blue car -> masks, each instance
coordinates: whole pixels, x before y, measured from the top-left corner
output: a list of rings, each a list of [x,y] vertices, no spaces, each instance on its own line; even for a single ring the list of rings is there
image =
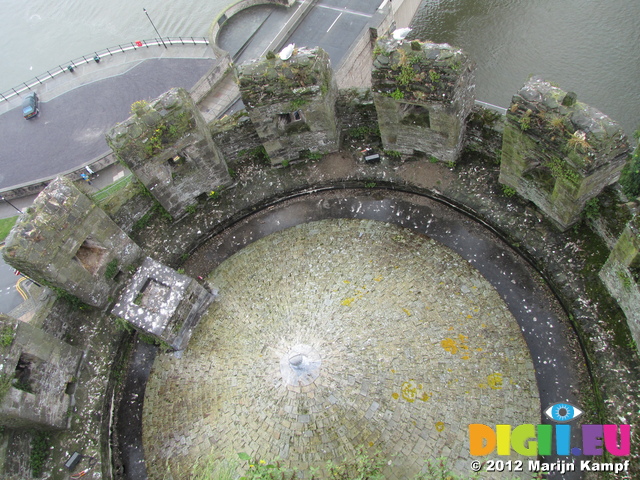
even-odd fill
[[[22,104],[23,115],[25,119],[29,119],[34,117],[38,115],[39,111],[38,107],[39,101],[37,94],[34,91],[25,97]]]

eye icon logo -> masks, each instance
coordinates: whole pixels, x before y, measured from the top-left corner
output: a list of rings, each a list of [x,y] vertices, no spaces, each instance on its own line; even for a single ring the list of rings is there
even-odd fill
[[[576,419],[583,414],[583,411],[576,407],[568,403],[557,403],[547,408],[544,412],[547,417],[556,422],[563,423],[572,421]]]

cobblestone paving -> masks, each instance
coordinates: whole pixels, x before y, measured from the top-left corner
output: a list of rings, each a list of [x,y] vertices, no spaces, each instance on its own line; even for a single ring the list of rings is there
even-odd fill
[[[517,323],[491,285],[461,257],[429,238],[384,223],[365,220],[327,220],[297,226],[261,239],[225,261],[208,278],[221,295],[201,321],[181,359],[170,354],[158,355],[147,385],[143,422],[143,438],[149,479],[160,479],[170,468],[175,478],[187,478],[187,471],[198,458],[211,454],[233,458],[240,452],[268,460],[279,458],[295,468],[322,467],[327,460],[339,461],[351,455],[358,446],[379,450],[392,461],[386,478],[411,478],[422,469],[425,459],[445,455],[459,473],[469,474],[468,423],[505,424],[539,423],[540,405],[532,363]],[[321,355],[320,376],[311,384],[302,388],[288,385],[281,376],[281,358],[298,345],[309,345]],[[491,478],[512,478],[494,473]]]

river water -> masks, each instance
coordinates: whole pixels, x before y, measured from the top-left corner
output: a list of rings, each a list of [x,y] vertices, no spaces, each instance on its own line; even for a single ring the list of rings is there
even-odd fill
[[[413,35],[424,40],[449,43],[464,49],[477,63],[477,99],[507,107],[512,95],[521,87],[530,74],[539,74],[566,90],[576,91],[579,99],[599,109],[620,123],[629,134],[640,126],[640,3],[636,0],[423,0],[415,22]],[[107,4],[97,0],[3,0],[0,21],[0,92],[82,55],[124,42],[157,37],[143,10],[144,6],[162,36],[206,36],[213,19],[231,2],[227,0],[178,0],[166,1],[112,0]]]

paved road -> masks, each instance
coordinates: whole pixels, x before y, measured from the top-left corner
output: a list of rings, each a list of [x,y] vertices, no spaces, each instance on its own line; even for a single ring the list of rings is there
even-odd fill
[[[359,0],[354,1],[326,0],[317,4],[300,25],[287,40],[285,44],[294,43],[299,46],[305,46],[309,47],[320,46],[329,54],[333,67],[337,66],[352,44],[366,25],[379,6],[379,2],[375,2]]]
[[[20,277],[14,275],[14,268],[7,265],[0,259],[0,312],[8,313],[22,303],[23,299],[18,293],[15,286]]]
[[[213,66],[214,59],[173,58],[169,59],[148,59],[130,69],[126,73],[103,79],[70,91],[47,102],[41,102],[40,115],[28,121],[23,119],[20,108],[16,108],[0,116],[0,189],[42,178],[50,177],[83,164],[110,151],[104,139],[104,134],[117,123],[129,117],[131,103],[141,99],[152,99],[173,87],[179,86],[189,89]]]
[[[285,36],[282,45],[294,43],[299,47],[311,47],[320,46],[329,53],[333,65],[337,66],[344,55],[381,4],[377,1],[357,0],[325,0],[314,5],[298,26]],[[289,10],[268,6],[257,6],[245,10],[230,19],[222,28],[218,37],[219,46],[230,53],[238,63],[245,63],[265,54],[270,43],[285,24],[296,7]],[[272,49],[279,49],[277,45]]]

